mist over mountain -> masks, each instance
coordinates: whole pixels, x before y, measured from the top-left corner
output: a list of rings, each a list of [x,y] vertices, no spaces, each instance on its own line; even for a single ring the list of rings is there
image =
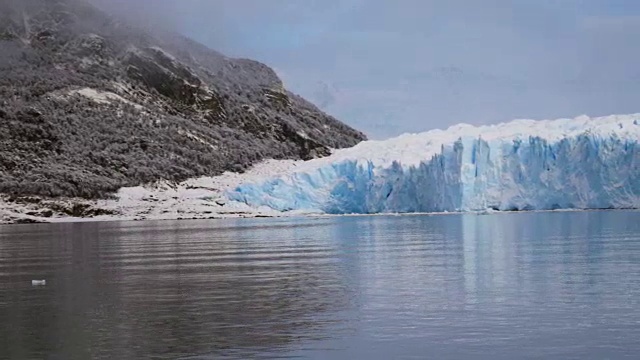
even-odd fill
[[[106,12],[114,3],[98,2],[98,7],[81,0],[0,0],[0,193],[19,195],[63,196],[92,198],[107,196],[119,188],[163,179],[174,181],[205,175],[217,175],[226,170],[240,171],[265,158],[286,159],[308,159],[329,155],[330,149],[352,146],[365,139],[364,135],[319,110],[316,106],[285,89],[282,82],[271,68],[254,60],[229,58],[173,31],[157,17],[135,24]]]

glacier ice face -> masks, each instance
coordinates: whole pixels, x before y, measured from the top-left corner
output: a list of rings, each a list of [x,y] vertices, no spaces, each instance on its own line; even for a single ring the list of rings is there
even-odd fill
[[[349,149],[339,150],[329,157],[305,162],[292,172],[258,182],[242,184],[227,194],[230,199],[254,206],[267,206],[280,211],[303,210],[336,214],[357,213],[471,211],[488,209],[517,210],[640,208],[640,114],[595,118],[582,117],[549,121],[518,120],[497,125],[475,127],[463,124],[444,130],[435,130],[419,134],[409,134],[385,141],[367,141]]]

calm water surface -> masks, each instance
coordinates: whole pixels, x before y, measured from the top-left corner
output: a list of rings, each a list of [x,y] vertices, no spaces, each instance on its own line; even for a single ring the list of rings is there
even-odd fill
[[[484,216],[464,215],[249,220],[0,226],[0,359],[240,359],[265,358],[362,359],[556,359],[637,359],[640,353],[640,212],[586,212],[504,214]],[[31,287],[31,279],[47,279],[46,287]]]

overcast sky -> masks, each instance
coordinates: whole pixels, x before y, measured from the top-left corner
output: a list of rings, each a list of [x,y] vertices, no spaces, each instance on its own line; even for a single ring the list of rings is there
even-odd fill
[[[515,118],[550,118],[640,112],[640,0],[283,0],[103,0],[154,21],[164,23],[227,55],[257,59],[276,69],[289,89],[310,99],[335,116],[377,138],[446,127],[461,122],[477,124],[502,122]]]

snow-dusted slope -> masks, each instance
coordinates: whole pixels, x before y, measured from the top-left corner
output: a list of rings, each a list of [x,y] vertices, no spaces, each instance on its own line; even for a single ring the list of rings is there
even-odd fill
[[[163,181],[135,187],[121,188],[112,199],[92,200],[73,198],[30,198],[26,201],[16,201],[0,194],[0,224],[28,222],[65,222],[86,221],[143,220],[196,219],[251,217],[266,217],[292,215],[298,215],[294,211],[284,214],[267,207],[251,207],[246,204],[230,201],[225,198],[225,193],[246,182],[254,182],[273,177],[280,173],[292,172],[295,167],[303,162],[299,160],[267,160],[254,166],[243,174],[228,172],[216,177],[205,177],[190,179],[180,183],[174,183]]]
[[[368,141],[351,148],[337,151],[330,157],[306,162],[296,167],[295,171],[265,180],[242,184],[227,194],[230,199],[243,202],[253,207],[266,206],[280,211],[309,210],[333,213],[428,212],[439,211],[472,211],[490,208],[505,210],[577,208],[639,208],[640,201],[640,114],[597,118],[582,117],[549,121],[518,120],[497,125],[477,127],[462,124],[443,130],[435,130],[419,134],[408,134],[384,141]]]

